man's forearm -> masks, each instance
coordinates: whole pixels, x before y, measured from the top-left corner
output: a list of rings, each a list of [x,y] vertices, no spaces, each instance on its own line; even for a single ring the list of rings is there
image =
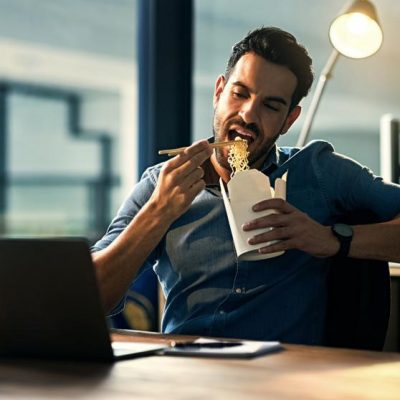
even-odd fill
[[[203,179],[204,171],[200,166],[211,156],[212,150],[207,140],[201,140],[191,145],[176,157],[165,162],[160,172],[156,186],[149,200],[138,213],[124,231],[105,249],[94,254],[93,258],[105,307],[108,311],[113,308],[127,290],[131,282],[146,259],[158,244],[172,223],[189,208],[193,200],[205,187],[205,183]]]
[[[349,254],[350,257],[372,259],[396,262],[400,262],[400,218],[398,217],[391,221],[383,223],[367,225],[361,225],[353,226],[354,234]]]
[[[152,203],[148,203],[135,217],[123,232],[106,248],[93,254],[93,259],[104,305],[106,311],[110,311],[118,302],[128,289],[130,284],[135,277],[138,271],[144,262],[160,241],[167,230],[171,222],[165,219],[155,207]]]

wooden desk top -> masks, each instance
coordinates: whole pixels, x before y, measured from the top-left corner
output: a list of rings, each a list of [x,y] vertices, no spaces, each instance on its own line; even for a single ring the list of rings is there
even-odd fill
[[[0,397],[10,399],[57,399],[61,398],[118,400],[119,399],[219,399],[223,400],[266,399],[400,399],[400,354],[371,352],[292,345],[285,345],[285,351],[250,360],[232,360],[163,356],[152,356],[126,361],[119,361],[112,365],[32,360],[0,360]],[[140,340],[146,335],[140,334],[132,337],[123,336],[129,340]],[[152,334],[153,341],[159,340]]]

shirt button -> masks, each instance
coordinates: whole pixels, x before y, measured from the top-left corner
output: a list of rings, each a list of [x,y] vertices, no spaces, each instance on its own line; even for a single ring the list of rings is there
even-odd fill
[[[240,294],[242,292],[241,288],[236,288],[235,291],[236,293]]]

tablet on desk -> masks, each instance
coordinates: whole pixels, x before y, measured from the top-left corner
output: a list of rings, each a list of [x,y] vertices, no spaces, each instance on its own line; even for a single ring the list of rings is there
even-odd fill
[[[163,350],[163,354],[169,355],[192,356],[214,357],[221,358],[251,358],[269,353],[275,352],[284,349],[279,341],[262,341],[240,340],[226,340],[203,338],[199,338],[192,342],[184,342],[174,343],[169,347]]]

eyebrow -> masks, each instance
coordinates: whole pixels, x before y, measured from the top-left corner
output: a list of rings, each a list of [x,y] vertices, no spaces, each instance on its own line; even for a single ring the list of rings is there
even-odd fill
[[[287,101],[283,98],[279,96],[268,96],[264,98],[264,101],[271,101],[280,103],[286,106],[288,105]],[[239,81],[236,81],[232,83],[232,85],[237,86],[239,86],[247,90],[250,90],[246,85]]]

